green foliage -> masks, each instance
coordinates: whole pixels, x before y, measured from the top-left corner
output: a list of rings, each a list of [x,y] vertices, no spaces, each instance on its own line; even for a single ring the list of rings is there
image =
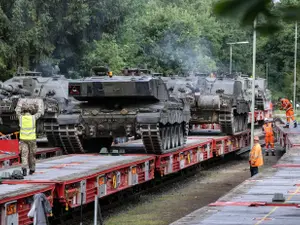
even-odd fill
[[[213,70],[229,71],[229,42],[244,41],[249,41],[251,44],[233,45],[233,70],[251,74],[252,70],[252,25],[254,17],[258,19],[257,60],[257,75],[265,77],[267,63],[269,86],[273,91],[273,96],[287,95],[291,99],[293,92],[293,57],[294,25],[288,22],[298,20],[298,0],[285,0],[275,6],[271,0],[229,0],[223,1],[213,0],[92,0],[10,0],[10,1],[0,1],[0,69],[1,79],[7,79],[20,65],[32,69],[42,65],[49,65],[58,63],[62,73],[67,74],[72,78],[89,75],[92,66],[101,65],[106,65],[117,75],[124,66],[137,67],[146,67],[165,74],[176,74],[200,72],[209,72]],[[264,36],[261,34],[277,31],[282,31],[273,36]],[[221,16],[228,15],[232,18],[215,16],[214,12]]]
[[[96,64],[107,64],[117,74],[123,66],[133,66],[150,67],[157,71],[167,73],[192,73],[197,71],[201,72],[228,68],[229,59],[227,41],[237,41],[241,39],[248,39],[250,33],[244,31],[231,22],[219,20],[211,13],[214,0],[180,0],[172,1],[166,0],[162,1],[158,0],[143,1],[139,0],[118,0],[114,1],[100,0],[49,0],[45,1],[39,0],[14,0],[12,1],[1,1],[0,22],[0,51],[1,55],[0,62],[0,71],[2,75],[9,71],[14,71],[19,66],[24,66],[32,69],[39,65],[54,62],[58,62],[63,73],[78,71],[83,75],[89,74],[90,68]],[[235,49],[236,53],[233,57],[233,64],[235,69],[248,71],[251,63],[246,60],[251,52],[244,46]]]
[[[81,73],[88,75],[86,72],[88,72],[91,67],[95,65],[101,65],[110,66],[110,70],[111,70],[115,73],[116,73],[122,70],[126,65],[126,45],[122,48],[118,45],[115,39],[112,35],[104,34],[103,35],[101,41],[94,41],[89,48],[89,50],[85,56],[83,56],[83,60],[82,67],[86,69]]]
[[[294,86],[293,85],[294,75],[293,71],[294,67],[294,53],[295,21],[299,21],[300,17],[300,5],[298,0],[283,0],[279,1],[265,0],[219,0],[215,5],[214,9],[215,13],[223,18],[229,17],[234,18],[235,22],[240,22],[244,27],[249,25],[253,28],[253,22],[256,17],[258,24],[257,29],[260,34],[265,34],[270,35],[267,37],[259,36],[257,43],[257,57],[258,69],[265,67],[268,63],[269,77],[269,87],[273,92],[273,97],[275,101],[279,96],[284,96],[292,99]],[[297,77],[297,88],[296,93],[299,93],[300,89],[300,83]],[[300,95],[297,94],[296,98],[299,99]],[[296,69],[299,71],[300,67]],[[266,71],[262,69],[261,71]]]
[[[253,21],[256,19],[261,19],[260,23],[257,25],[257,29],[261,32],[265,34],[271,34],[276,32],[284,28],[278,23],[282,20],[291,22],[292,21],[296,21],[300,19],[300,8],[298,0],[284,0],[280,1],[276,0],[221,0],[216,3],[214,8],[214,12],[218,15],[223,16],[236,17],[238,14],[240,20],[243,25],[253,25]]]

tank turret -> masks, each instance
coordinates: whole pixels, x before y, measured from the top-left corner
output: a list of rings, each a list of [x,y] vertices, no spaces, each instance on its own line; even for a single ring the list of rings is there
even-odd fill
[[[60,115],[58,119],[58,130],[59,135],[68,136],[71,141],[65,151],[83,152],[89,150],[89,145],[92,145],[91,151],[100,151],[101,146],[110,147],[112,143],[112,138],[118,137],[133,136],[137,138],[142,138],[145,148],[148,153],[154,153],[158,154],[175,150],[181,147],[185,144],[188,131],[188,122],[190,118],[190,112],[189,105],[181,99],[170,95],[166,85],[162,79],[147,75],[142,76],[113,76],[91,77],[69,82],[69,95],[80,101],[80,113],[74,113],[67,115]],[[60,138],[63,143],[61,145],[66,147],[66,139]],[[47,133],[51,136],[51,130]]]

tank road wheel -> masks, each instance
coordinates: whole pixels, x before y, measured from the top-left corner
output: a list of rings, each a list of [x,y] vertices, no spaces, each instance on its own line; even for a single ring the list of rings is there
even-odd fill
[[[168,126],[161,124],[147,124],[141,124],[140,126],[143,143],[147,152],[150,153],[160,154],[176,150],[178,147],[182,147],[186,142],[187,136],[188,124],[185,123],[177,124],[176,123]]]
[[[231,123],[231,127],[229,127],[228,132],[231,134],[235,134],[237,132],[238,128],[238,120],[237,116],[233,114],[232,117]]]
[[[174,129],[174,133],[173,137],[172,137],[174,141],[174,145],[172,146],[177,147],[179,146],[179,135],[180,125],[176,124],[175,123]]]
[[[171,141],[170,139],[171,144],[170,148],[175,148],[176,147],[175,140],[175,127],[176,126],[172,125],[170,127],[170,137]]]
[[[219,119],[220,124],[221,128],[221,132],[224,133],[228,135],[232,135],[238,132],[239,132],[247,130],[248,122],[248,113],[238,114],[237,114],[235,110],[230,111],[232,112],[224,111],[220,112]]]
[[[239,122],[238,132],[241,132],[243,129],[243,115],[239,114],[238,117],[238,124]]]
[[[184,133],[183,129],[184,129],[181,123],[179,126],[179,134],[178,132],[179,140],[179,146],[182,146],[184,143]]]
[[[166,127],[161,127],[160,130],[160,134],[161,140],[162,144],[161,142],[162,148],[163,150],[167,149],[167,140],[166,135],[167,137],[166,131],[167,131]]]
[[[246,131],[248,128],[248,113],[244,113],[243,116],[243,131]]]
[[[236,126],[236,132],[239,132],[240,130],[240,124],[241,126],[240,121],[240,116],[241,115],[237,114],[235,119],[236,123],[235,128]]]
[[[244,114],[241,114],[240,118],[241,116],[241,129],[240,130],[241,132],[245,130],[245,121]]]
[[[169,125],[167,128],[166,126],[167,133],[166,131],[166,136],[167,146],[166,150],[169,150],[171,147],[171,128]]]
[[[231,135],[236,133],[238,129],[239,124],[238,123],[238,115],[233,111],[232,113],[228,115],[228,116],[232,117],[228,119],[232,122],[229,125],[228,123],[227,130],[228,134],[230,134]]]

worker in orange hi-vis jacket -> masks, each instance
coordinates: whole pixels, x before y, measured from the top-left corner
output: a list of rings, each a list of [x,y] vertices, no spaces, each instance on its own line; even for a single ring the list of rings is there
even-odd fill
[[[266,117],[265,122],[265,123],[262,128],[262,129],[265,135],[265,136],[266,156],[270,155],[269,154],[269,148],[271,148],[272,155],[275,156],[274,147],[274,140],[273,125]]]
[[[286,112],[286,118],[287,122],[285,126],[283,127],[285,128],[289,128],[289,125],[292,120],[294,124],[294,128],[298,127],[297,126],[297,121],[295,119],[294,115],[294,111],[293,107],[291,103],[288,99],[284,98],[279,98],[278,100],[280,101],[281,105],[280,110],[285,110]]]
[[[260,137],[256,136],[254,138],[254,144],[249,154],[249,161],[250,167],[251,177],[258,173],[258,168],[264,164],[263,161],[262,151],[261,147],[259,143],[259,138]]]

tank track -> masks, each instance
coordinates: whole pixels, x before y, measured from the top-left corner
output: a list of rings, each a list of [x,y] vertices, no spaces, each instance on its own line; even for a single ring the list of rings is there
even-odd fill
[[[152,154],[161,154],[174,151],[182,147],[186,144],[188,131],[189,129],[189,125],[184,123],[178,124],[178,123],[170,125],[163,125],[158,123],[156,124],[140,124],[140,130],[143,143],[145,147],[146,152]]]
[[[51,121],[48,121],[44,122],[44,130],[49,143],[54,146],[61,147],[62,147],[60,140],[59,133],[58,134],[59,126],[55,121],[49,120]]]
[[[221,132],[226,134],[233,135],[237,133],[243,132],[243,131],[247,130],[247,114],[236,114],[232,111],[221,111],[219,115],[219,123],[221,128]]]
[[[66,154],[79,153],[83,153],[85,152],[82,145],[81,141],[77,133],[77,132],[76,128],[74,124],[64,125],[59,125],[56,121],[52,121],[44,124],[45,132],[47,136],[48,141],[54,145],[57,146],[62,147],[64,151]]]

